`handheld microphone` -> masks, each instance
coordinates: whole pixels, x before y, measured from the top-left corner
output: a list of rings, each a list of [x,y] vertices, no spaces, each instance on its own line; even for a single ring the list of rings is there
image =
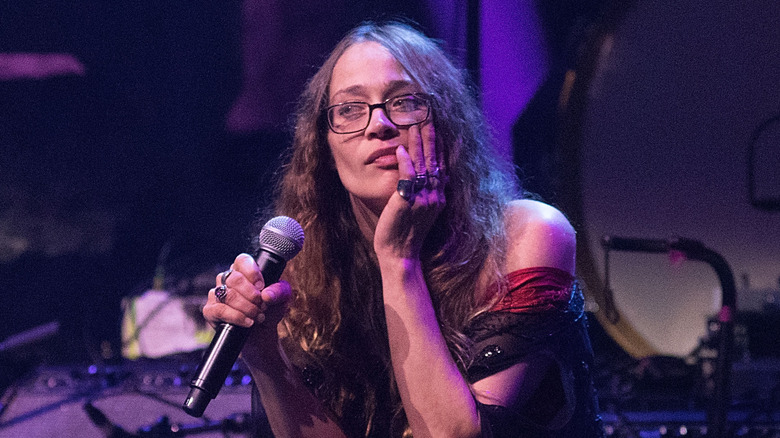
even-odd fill
[[[203,357],[190,384],[191,389],[183,405],[183,410],[191,416],[201,417],[211,399],[215,398],[223,385],[247,338],[250,329],[222,322],[217,326],[215,335]],[[304,240],[303,228],[294,219],[284,216],[271,218],[263,227],[258,237],[259,245],[256,260],[266,285],[278,282],[286,263],[298,253],[302,247]]]

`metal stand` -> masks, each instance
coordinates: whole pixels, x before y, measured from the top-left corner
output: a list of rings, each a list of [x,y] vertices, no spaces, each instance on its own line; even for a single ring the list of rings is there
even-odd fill
[[[715,376],[715,386],[714,395],[708,410],[708,437],[721,438],[726,438],[728,433],[728,411],[731,399],[730,388],[730,383],[733,345],[734,341],[734,319],[736,312],[736,290],[734,278],[731,268],[722,256],[716,252],[706,247],[700,242],[693,240],[681,238],[671,238],[666,240],[654,239],[642,239],[608,236],[603,236],[602,245],[606,251],[610,250],[636,252],[655,253],[667,253],[671,251],[676,251],[685,255],[687,259],[701,261],[710,265],[715,271],[720,281],[722,293],[721,307],[717,317],[720,324],[720,333],[717,362]]]

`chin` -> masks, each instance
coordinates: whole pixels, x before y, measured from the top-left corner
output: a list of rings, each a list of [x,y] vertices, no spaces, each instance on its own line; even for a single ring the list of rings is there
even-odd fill
[[[372,211],[380,214],[392,195],[396,191],[398,180],[398,176],[397,172],[389,172],[371,179],[364,180],[359,183],[354,181],[347,190],[350,194],[353,203],[359,203],[368,208]]]

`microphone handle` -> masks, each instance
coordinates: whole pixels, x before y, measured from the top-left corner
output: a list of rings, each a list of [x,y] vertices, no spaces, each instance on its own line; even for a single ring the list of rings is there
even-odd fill
[[[226,323],[221,323],[217,326],[215,335],[210,345],[206,351],[190,384],[191,389],[183,405],[183,410],[190,415],[196,417],[202,416],[210,401],[217,396],[239,355],[248,336],[250,329]],[[268,251],[260,250],[256,260],[264,279],[266,286],[278,282],[286,263],[284,259]]]
[[[216,332],[209,347],[206,351],[200,364],[195,376],[190,383],[191,391],[184,405],[184,409],[187,413],[196,417],[200,417],[211,399],[216,397],[228,376],[248,336],[249,329],[231,324],[221,322],[216,328]],[[203,401],[199,401],[203,397]]]

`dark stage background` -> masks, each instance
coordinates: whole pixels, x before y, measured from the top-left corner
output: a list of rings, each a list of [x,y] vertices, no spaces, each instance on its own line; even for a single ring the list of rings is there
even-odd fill
[[[231,147],[222,122],[236,89],[236,79],[239,69],[237,4],[164,2],[141,6],[85,2],[50,4],[46,2],[3,3],[2,43],[4,52],[69,53],[82,62],[85,74],[2,81],[3,207],[10,226],[2,268],[3,277],[20,288],[4,288],[3,333],[7,335],[54,319],[61,322],[64,334],[57,357],[82,360],[96,360],[117,355],[119,298],[149,287],[161,248],[170,244],[170,262],[186,276],[216,261],[223,262],[230,249],[242,248],[242,224],[251,218],[248,205],[259,203],[250,197],[246,203],[220,195],[230,188],[257,185],[260,172],[228,171],[229,163],[246,158],[260,168],[255,153],[240,157],[239,147]],[[274,156],[270,148],[282,146],[277,138],[256,151]],[[100,352],[102,341],[110,341],[114,353]],[[18,249],[14,247],[13,235],[18,235]]]
[[[741,347],[736,377],[750,387],[764,387],[743,399],[760,401],[765,412],[777,412],[780,346],[777,342],[780,263],[780,180],[776,179],[780,156],[780,8],[775,0],[764,0],[737,7],[725,0],[703,5],[693,2],[533,1],[494,2],[473,0],[276,2],[262,0],[121,2],[28,0],[0,4],[0,340],[51,322],[60,324],[54,335],[0,353],[4,386],[36,366],[122,365],[120,334],[121,300],[160,285],[182,296],[204,296],[208,288],[192,280],[205,274],[209,279],[249,245],[253,221],[269,204],[274,173],[289,142],[288,119],[303,84],[343,33],[361,20],[406,17],[440,40],[459,65],[470,71],[502,151],[513,157],[528,188],[562,209],[575,222],[589,265],[579,265],[580,275],[597,280],[586,284],[605,405],[611,410],[701,407],[703,351],[713,346],[710,318],[718,309],[721,289],[709,270],[672,268],[667,260],[628,256],[613,257],[613,284],[622,325],[604,327],[603,265],[598,240],[603,233],[655,238],[678,235],[703,241],[727,257],[738,279]],[[758,156],[753,166],[747,156],[751,146]],[[759,200],[748,197],[752,181]]]
[[[490,82],[480,76],[478,3],[451,1],[412,2],[304,2],[231,1],[215,3],[165,0],[151,4],[107,4],[103,2],[4,2],[0,7],[0,48],[5,68],[0,86],[0,199],[2,206],[0,237],[0,273],[4,279],[0,339],[55,319],[67,335],[55,345],[55,359],[96,361],[117,357],[120,298],[150,289],[157,268],[164,267],[169,280],[213,270],[247,247],[254,215],[268,204],[274,172],[289,141],[288,120],[302,85],[345,31],[364,19],[410,19],[429,34],[440,38],[457,63],[470,70],[475,81]],[[572,7],[563,1],[555,7],[544,8],[556,54],[563,53],[570,30],[589,22],[598,12],[598,2]],[[524,50],[539,61],[535,81],[521,82],[526,102],[542,79],[547,56],[530,52],[539,47],[541,23],[526,31],[537,41]],[[529,6],[517,3],[505,19],[525,16]],[[508,131],[501,146],[511,155]],[[493,31],[497,38],[512,31],[511,25],[501,32]],[[502,51],[500,43],[485,50]],[[522,102],[511,102],[517,111]]]
[[[353,24],[373,14],[371,10],[415,10],[402,4],[390,9],[378,2],[361,2],[336,26],[331,26],[319,52],[306,51],[281,87],[263,84],[256,94],[271,93],[277,118],[258,126],[228,128],[227,114],[241,91],[241,3],[164,1],[151,3],[59,2],[4,2],[0,10],[0,52],[11,54],[71,54],[84,72],[10,78],[0,82],[0,123],[2,220],[0,274],[9,286],[4,286],[0,338],[56,319],[67,335],[58,356],[82,361],[117,355],[120,298],[149,288],[160,260],[170,276],[191,276],[228,262],[247,246],[253,214],[266,205],[272,188],[270,174],[276,169],[288,141],[285,121],[306,77],[314,71],[321,55]],[[311,18],[299,23],[298,35],[319,24]],[[113,354],[99,351],[103,340],[111,341]],[[275,66],[283,82],[285,68],[281,61]],[[272,93],[279,87],[290,94],[282,97]]]

